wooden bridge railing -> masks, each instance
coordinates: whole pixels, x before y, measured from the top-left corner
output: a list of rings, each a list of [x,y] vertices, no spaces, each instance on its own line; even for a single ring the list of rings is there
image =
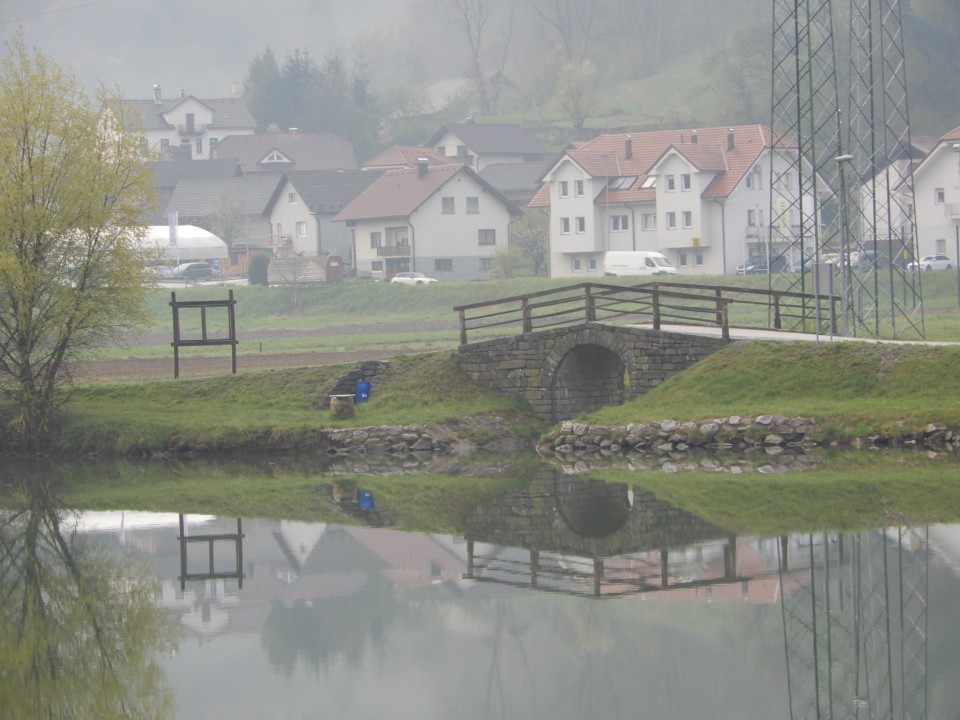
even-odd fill
[[[611,324],[637,324],[648,322],[658,331],[663,324],[720,326],[723,339],[729,339],[730,327],[774,329],[792,331],[813,331],[818,324],[823,331],[835,332],[838,296],[739,287],[662,282],[654,282],[641,285],[626,286],[597,283],[585,283],[455,307],[460,319],[460,344],[466,344],[471,331],[515,332],[529,332],[585,322],[603,322]]]

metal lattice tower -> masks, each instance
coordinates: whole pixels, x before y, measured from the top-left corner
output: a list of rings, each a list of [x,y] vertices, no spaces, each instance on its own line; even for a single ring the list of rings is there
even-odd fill
[[[782,258],[781,267],[800,263],[800,273],[770,273],[770,285],[792,291],[828,293],[840,298],[838,323],[831,328],[829,307],[806,307],[801,323],[840,334],[894,337],[924,337],[919,277],[904,268],[916,255],[911,154],[902,32],[899,0],[850,0],[849,31],[851,44],[849,84],[841,94],[836,67],[835,18],[831,0],[774,0],[771,126],[773,154],[770,173],[767,254],[770,259]],[[852,118],[845,128],[842,97],[850,98],[845,116]]]
[[[808,546],[789,551],[786,543],[781,547],[780,560],[784,636],[791,720],[925,720],[927,711],[926,656],[927,530],[897,529],[852,535],[811,535],[802,542]]]
[[[852,334],[924,337],[920,274],[906,270],[908,263],[918,257],[914,206],[912,149],[910,134],[900,0],[850,0],[850,90],[847,147],[854,182],[845,200],[849,209],[849,253],[860,259],[855,271],[848,264],[844,286],[849,291],[848,302]]]

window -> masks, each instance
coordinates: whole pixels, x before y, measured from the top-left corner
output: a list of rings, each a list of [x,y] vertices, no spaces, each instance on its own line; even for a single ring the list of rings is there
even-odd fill
[[[588,269],[591,271],[597,271],[597,259],[594,257],[590,257],[588,260]]]
[[[574,189],[576,197],[584,197],[584,184],[583,180],[576,180],[574,183]]]
[[[570,234],[570,219],[567,217],[560,217],[560,234]]]
[[[624,231],[629,230],[629,215],[615,215],[610,218],[612,231]]]
[[[681,191],[691,191],[691,177],[690,173],[680,174],[681,184]]]
[[[945,201],[945,197],[944,188],[935,188],[935,204],[939,205],[943,205]]]
[[[625,176],[621,177],[617,177],[611,178],[608,182],[608,188],[611,190],[626,190],[631,188],[637,180],[637,176]]]
[[[479,245],[496,245],[495,233],[495,229],[480,229],[478,232]]]
[[[463,145],[457,145],[457,155],[460,157],[464,157],[468,156],[468,150],[467,146]]]
[[[287,162],[286,158],[282,154],[277,151],[273,151],[265,157],[263,163],[280,163]]]
[[[946,254],[946,240],[942,238],[936,240],[936,254]]]
[[[560,198],[568,198],[568,181],[563,180],[558,183],[558,192]]]
[[[296,231],[297,237],[302,238],[307,237],[307,222],[303,221],[297,221],[296,224]]]
[[[209,138],[209,148],[211,152],[217,147],[218,143],[218,138]]]
[[[493,265],[493,258],[479,258],[479,264],[478,266],[480,271],[488,271],[492,269]]]
[[[196,150],[196,154],[200,155],[203,154],[203,138],[197,138],[195,144]]]
[[[754,175],[751,171],[751,173],[747,174],[745,180],[745,185],[746,189],[754,189]]]
[[[382,273],[384,268],[384,263],[381,259],[377,261],[372,261],[371,266],[371,272],[378,272]]]
[[[370,233],[370,246],[372,249],[381,248],[381,232],[378,231]]]
[[[756,210],[752,209],[747,209],[747,225],[752,227],[756,225]]]
[[[185,116],[186,128],[186,132],[190,133],[194,132],[195,128],[195,117],[194,113],[187,113]]]
[[[453,267],[452,259],[437,258],[434,262],[434,272],[448,272],[452,271]]]
[[[676,229],[676,212],[666,212],[666,225],[667,229]]]
[[[455,214],[455,198],[451,197],[442,197],[442,214]]]
[[[675,175],[665,175],[666,188],[665,188],[667,192],[674,192],[676,187],[675,182]]]
[[[656,217],[656,213],[645,213],[641,215],[641,230],[647,231],[650,230],[655,230],[657,226]]]
[[[581,272],[581,259],[578,255],[571,258],[571,271],[576,272]]]
[[[479,214],[479,198],[475,196],[471,196],[466,198],[466,214]]]
[[[677,263],[679,267],[687,267],[687,254],[684,252],[679,252],[677,258],[678,256],[678,263]]]
[[[703,265],[703,254],[701,253],[696,253],[695,256],[695,266],[700,267]]]
[[[295,192],[292,192],[288,193],[288,203],[291,204],[296,204],[297,200],[297,196]]]
[[[585,217],[579,216],[575,218],[576,224],[576,231],[579,235],[586,232],[585,221]]]
[[[692,211],[682,211],[682,224],[684,228],[692,228],[693,224],[692,215]]]

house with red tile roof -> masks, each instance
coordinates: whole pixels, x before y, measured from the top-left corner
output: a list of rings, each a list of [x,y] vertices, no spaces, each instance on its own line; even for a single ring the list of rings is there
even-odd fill
[[[773,149],[770,129],[760,125],[602,135],[574,149],[568,149],[544,175],[541,186],[529,205],[549,214],[549,276],[594,279],[604,276],[604,258],[607,251],[660,251],[684,274],[733,274],[749,257],[766,256],[771,194],[777,207],[778,188],[770,189],[771,162],[778,167],[779,182],[789,183],[787,149]],[[774,240],[773,252],[792,252],[789,231],[800,223],[786,211],[778,221],[782,229]]]
[[[415,168],[389,171],[380,176],[333,218],[344,223],[353,231],[353,252],[357,276],[387,279],[402,271],[416,271],[441,279],[483,279],[489,277],[495,251],[507,247],[510,221],[519,211],[514,204],[468,167],[460,164],[433,166],[423,160]]]
[[[426,159],[429,165],[444,165],[451,164],[451,160],[432,148],[417,146],[395,145],[379,153],[362,164],[362,170],[380,170],[411,169],[416,168],[419,159]]]

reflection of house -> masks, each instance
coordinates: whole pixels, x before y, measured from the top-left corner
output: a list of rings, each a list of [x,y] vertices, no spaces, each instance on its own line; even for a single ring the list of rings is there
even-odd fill
[[[507,247],[510,218],[518,212],[513,204],[469,168],[458,164],[432,167],[422,161],[414,170],[390,170],[378,178],[333,218],[352,228],[355,265],[358,275],[388,279],[401,271],[417,271],[440,278],[479,279],[489,277],[495,251]]]
[[[287,133],[234,136],[219,142],[212,156],[221,159],[235,158],[245,173],[333,170],[358,168],[352,142],[332,133],[310,133],[291,132]]]
[[[459,124],[453,124],[442,127],[424,144],[449,158],[458,158],[471,166],[474,170],[482,171],[491,164],[533,162],[543,160],[547,154],[540,143],[527,129],[510,124],[468,122]]]
[[[154,97],[148,100],[126,99],[122,101],[124,111],[136,114],[141,121],[146,137],[146,151],[157,153],[162,157],[176,157],[188,159],[209,159],[219,143],[229,136],[253,135],[256,123],[241,97],[222,99],[201,99],[179,92],[176,98],[169,100],[163,99],[160,87],[154,85]]]
[[[778,231],[773,252],[786,252],[799,228],[799,217],[795,208],[788,208],[786,198],[796,195],[799,178],[784,173],[791,160],[772,148],[770,129],[759,125],[649,132],[600,136],[575,149],[568,149],[545,174],[542,186],[529,205],[549,212],[549,259],[551,277],[577,277],[587,280],[604,276],[604,254],[608,251],[662,251],[680,270],[700,274],[732,274],[749,256],[766,254],[767,230],[774,219]],[[769,218],[771,163],[776,164],[777,187],[773,188],[773,207],[783,207],[779,218]]]

